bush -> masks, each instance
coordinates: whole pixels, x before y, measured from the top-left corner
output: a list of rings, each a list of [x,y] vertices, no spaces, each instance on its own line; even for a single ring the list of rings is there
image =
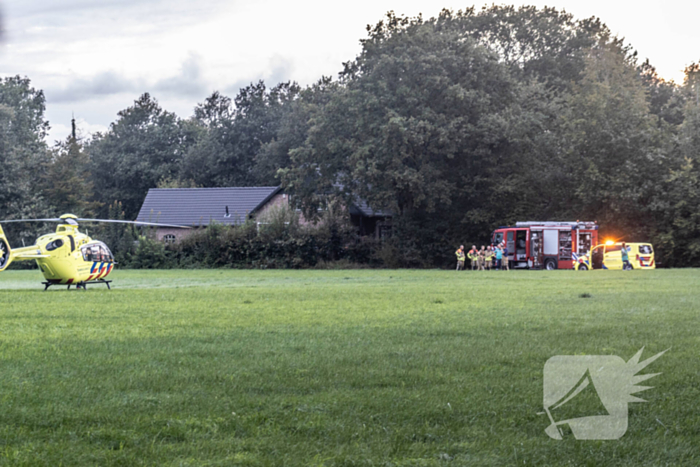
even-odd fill
[[[169,257],[166,251],[164,243],[156,240],[148,236],[141,236],[138,241],[138,245],[130,263],[131,267],[139,269],[165,269],[173,267],[174,263]]]
[[[197,229],[178,243],[167,245],[156,240],[152,232],[139,238],[136,248],[130,254],[126,267],[141,268],[252,268],[267,269],[290,268],[339,268],[388,265],[395,267],[396,255],[387,253],[387,247],[374,238],[360,237],[353,226],[349,223],[345,212],[331,205],[316,224],[300,225],[296,211],[286,207],[278,207],[268,210],[256,221],[250,220],[241,225],[235,226],[212,223],[206,228]],[[123,245],[122,250],[129,250]]]
[[[271,269],[276,268],[309,268],[321,263],[327,267],[332,263],[342,261],[342,264],[369,263],[374,262],[375,241],[359,238],[351,225],[334,210],[329,209],[316,225],[300,225],[295,211],[285,207],[271,209],[255,222],[251,220],[237,227],[212,223],[207,229],[199,229],[178,243],[161,248],[156,247],[150,239],[140,242],[132,262],[133,267],[146,267],[147,261],[174,267],[189,268],[215,268],[219,267]]]

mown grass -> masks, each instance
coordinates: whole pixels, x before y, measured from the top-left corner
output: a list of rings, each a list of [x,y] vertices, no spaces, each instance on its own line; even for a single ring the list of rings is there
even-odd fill
[[[699,272],[695,270],[555,272],[349,271],[115,271],[113,291],[97,287],[82,291],[55,289],[42,292],[37,271],[11,271],[0,274],[0,465],[383,465],[410,466],[455,465],[700,465],[700,359]],[[542,412],[542,370],[547,359],[554,355],[599,354],[630,358],[645,345],[643,358],[671,349],[644,372],[662,372],[643,395],[648,403],[630,404],[629,432],[618,441],[550,440],[544,432],[548,422]]]

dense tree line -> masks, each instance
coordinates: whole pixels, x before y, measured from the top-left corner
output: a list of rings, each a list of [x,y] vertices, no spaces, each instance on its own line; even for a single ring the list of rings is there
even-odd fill
[[[368,30],[359,55],[345,64],[337,79],[325,77],[304,89],[291,81],[270,87],[261,81],[245,87],[232,99],[216,91],[195,108],[192,117],[184,119],[162,109],[154,97],[145,92],[104,132],[84,141],[73,136],[52,148],[45,146],[44,93],[32,88],[28,79],[6,77],[0,85],[0,217],[37,216],[62,211],[107,216],[117,200],[121,207],[111,213],[134,219],[149,187],[285,185],[309,217],[330,197],[347,201],[360,196],[375,208],[394,212],[394,236],[386,246],[397,265],[427,267],[450,262],[453,244],[485,241],[494,227],[522,220],[597,220],[607,234],[629,241],[653,241],[665,266],[700,265],[700,64],[688,66],[683,84],[662,80],[648,61],[640,63],[636,53],[596,18],[578,20],[553,8],[494,6],[479,10],[447,11],[432,19],[400,17],[392,13]]]

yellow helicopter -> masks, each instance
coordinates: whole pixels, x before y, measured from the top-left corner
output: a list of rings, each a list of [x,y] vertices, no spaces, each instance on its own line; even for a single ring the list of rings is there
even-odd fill
[[[67,285],[68,290],[72,285],[85,290],[88,284],[106,284],[110,290],[110,282],[106,278],[113,270],[115,263],[113,255],[105,243],[95,240],[78,230],[78,222],[100,222],[183,228],[190,228],[186,226],[131,221],[79,218],[72,214],[64,214],[58,218],[42,219],[24,219],[0,221],[4,223],[17,222],[59,222],[55,233],[44,235],[36,240],[35,245],[11,249],[3,230],[0,225],[0,272],[5,270],[14,261],[35,260],[46,280],[44,291],[53,285]]]

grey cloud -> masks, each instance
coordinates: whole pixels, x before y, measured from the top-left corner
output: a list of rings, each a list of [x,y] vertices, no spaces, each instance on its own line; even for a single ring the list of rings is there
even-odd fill
[[[129,92],[136,93],[140,92],[146,86],[139,80],[135,80],[129,79],[113,71],[106,71],[87,79],[77,79],[67,86],[63,88],[53,89],[49,88],[45,90],[47,101],[55,103],[72,101],[75,102],[89,100],[96,97],[125,93]]]
[[[200,97],[206,94],[208,87],[205,80],[202,75],[201,66],[202,60],[200,56],[194,53],[190,53],[183,63],[179,75],[161,80],[154,85],[154,90],[175,95]]]
[[[5,29],[15,44],[30,43],[37,39],[37,35],[26,33],[39,25],[45,30],[39,36],[50,42],[65,35],[64,39],[71,40],[79,38],[96,38],[118,34],[133,25],[139,29],[138,35],[144,37],[161,34],[165,30],[171,30],[198,23],[216,15],[223,5],[229,4],[224,0],[209,0],[204,4],[187,0],[66,0],[59,2],[47,0],[17,0],[1,4]]]
[[[136,79],[131,79],[113,71],[102,72],[92,77],[85,79],[77,79],[67,86],[62,88],[48,88],[44,90],[48,102],[52,103],[73,102],[80,102],[102,97],[129,93],[135,96],[151,90],[163,94],[178,97],[193,97],[200,98],[206,95],[209,90],[207,83],[202,73],[201,57],[191,52],[182,64],[179,74],[152,83],[140,78]]]

